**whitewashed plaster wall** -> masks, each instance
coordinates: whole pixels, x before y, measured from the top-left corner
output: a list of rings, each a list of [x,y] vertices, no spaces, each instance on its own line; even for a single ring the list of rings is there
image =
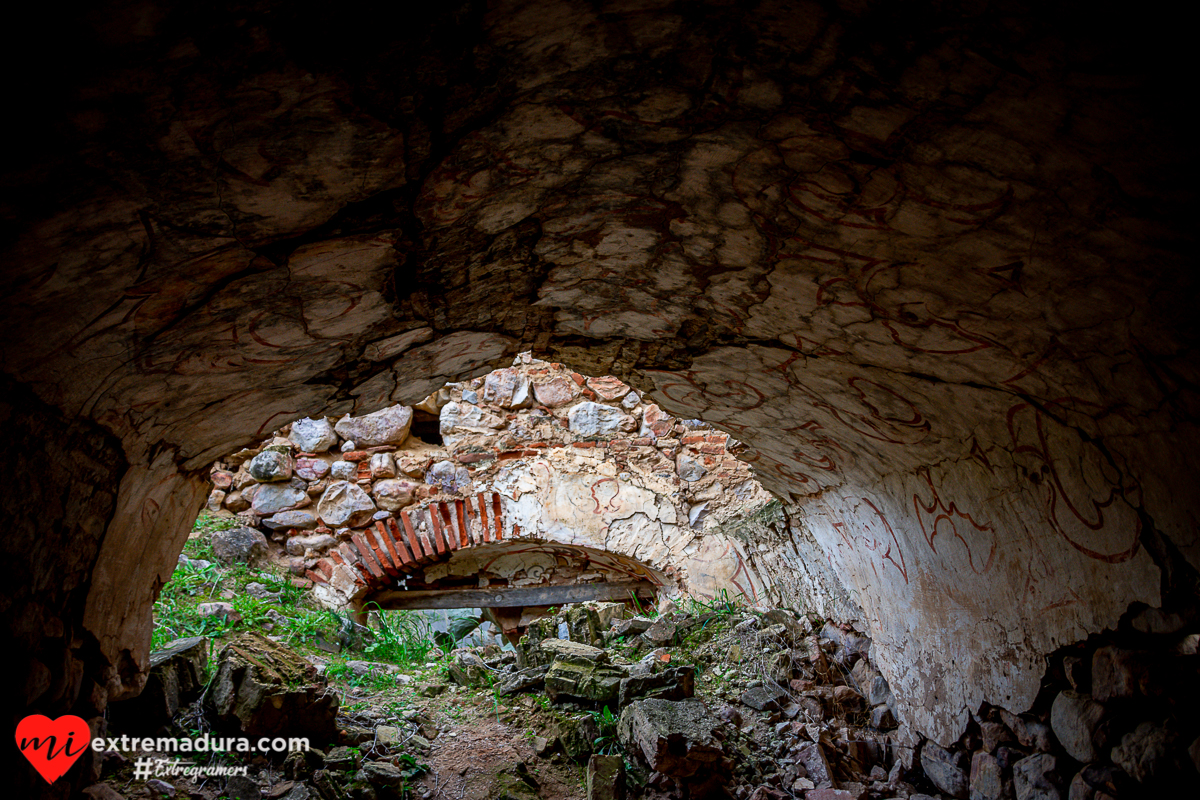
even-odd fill
[[[890,370],[844,364],[770,347],[717,351],[698,359],[687,373],[657,372],[655,398],[672,412],[703,416],[750,445],[742,458],[754,464],[763,484],[789,501],[789,511],[820,547],[833,574],[844,584],[875,644],[878,663],[896,692],[902,720],[943,743],[956,739],[968,716],[984,700],[1018,711],[1031,705],[1044,669],[1043,654],[1115,623],[1132,602],[1159,603],[1159,571],[1140,542],[1142,522],[1136,507],[1156,499],[1169,507],[1171,485],[1135,467],[1155,438],[1114,437],[1106,449],[1092,438],[1099,433],[1126,430],[1124,420],[1085,416],[1086,400],[1039,405],[994,389],[926,380]],[[720,405],[710,397],[719,386]]]

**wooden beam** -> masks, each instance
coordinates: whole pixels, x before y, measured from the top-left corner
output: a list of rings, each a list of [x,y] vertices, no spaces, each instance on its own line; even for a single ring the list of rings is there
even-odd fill
[[[415,609],[484,608],[558,605],[595,600],[610,601],[628,600],[632,592],[641,597],[653,597],[656,592],[656,585],[648,581],[635,582],[579,584],[527,587],[500,587],[480,589],[414,590],[385,590],[366,598],[368,602],[377,603],[384,610]]]

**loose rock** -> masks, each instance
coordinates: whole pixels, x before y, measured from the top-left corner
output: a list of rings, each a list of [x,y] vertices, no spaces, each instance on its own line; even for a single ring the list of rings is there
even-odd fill
[[[356,485],[345,481],[337,481],[330,484],[318,503],[317,510],[319,516],[324,523],[332,527],[348,526],[353,527],[364,524],[370,520],[377,509],[365,491]]]
[[[248,464],[247,470],[254,479],[261,482],[273,482],[289,480],[292,476],[293,466],[291,457],[286,453],[278,450],[270,449],[257,454]]]
[[[805,768],[807,778],[813,782],[816,787],[833,786],[833,773],[822,747],[818,742],[803,742],[793,752],[795,760]]]
[[[614,703],[618,700],[621,680],[629,675],[624,668],[601,663],[582,655],[563,655],[556,658],[544,676],[546,694],[555,702],[564,697],[601,703]]]
[[[489,670],[480,657],[474,653],[467,650],[454,650],[448,668],[451,679],[459,685],[467,687],[479,687],[489,685]]]
[[[681,700],[693,697],[695,693],[695,668],[691,666],[683,666],[668,669],[655,675],[629,677],[621,680],[619,690],[619,705],[624,707],[637,698],[653,698],[669,700]]]
[[[305,418],[293,422],[288,438],[295,444],[300,451],[314,453],[325,452],[338,443],[338,438],[333,426],[324,418],[313,419]]]
[[[1057,759],[1052,755],[1044,753],[1022,759],[1013,765],[1014,788],[1017,800],[1061,800],[1059,786],[1063,783],[1057,771]]]
[[[1112,761],[1137,781],[1144,783],[1161,777],[1173,769],[1174,752],[1177,735],[1173,732],[1152,722],[1143,722],[1134,731],[1125,735],[1118,746],[1112,750]]]
[[[979,751],[972,756],[970,779],[970,800],[1002,800],[1013,792],[1011,787],[1007,785],[999,761],[989,753]]]
[[[1051,727],[1059,742],[1071,757],[1083,763],[1094,761],[1098,756],[1096,741],[1098,730],[1106,715],[1105,707],[1096,702],[1089,696],[1069,691],[1062,691],[1054,700],[1051,711]]]
[[[926,741],[922,747],[920,758],[921,765],[927,777],[942,791],[956,798],[966,799],[969,795],[969,781],[967,757],[965,753],[952,753],[931,741]]]
[[[622,711],[618,728],[619,739],[629,751],[638,752],[653,770],[674,777],[689,777],[701,772],[717,769],[724,756],[720,741],[713,733],[719,723],[711,716],[703,703],[697,700],[672,701],[648,699],[635,701]]]
[[[206,637],[197,636],[177,640],[150,654],[148,677],[143,691],[136,697],[109,705],[109,714],[113,722],[130,730],[142,730],[153,732],[171,720],[181,707],[198,697],[204,686],[204,674],[207,663],[208,641]]]
[[[325,680],[318,675],[314,667],[294,651],[259,634],[245,633],[234,638],[221,651],[208,696],[214,719],[225,726],[239,730],[246,736],[308,736],[316,743],[328,741],[336,734],[335,720],[338,706],[337,694],[326,692]]]
[[[587,800],[625,800],[624,764],[621,756],[593,754],[588,760],[586,779]]]
[[[787,702],[787,694],[780,687],[768,685],[750,688],[743,692],[740,699],[743,704],[758,711],[777,711]]]
[[[406,406],[392,406],[374,413],[359,417],[345,416],[334,425],[336,432],[344,438],[353,441],[357,447],[368,447],[389,444],[401,445],[409,435],[412,419],[412,409]]]
[[[256,529],[244,526],[213,533],[211,541],[215,557],[226,564],[242,563],[251,564],[265,558],[268,552],[268,544],[264,535]]]
[[[543,684],[545,675],[549,668],[549,664],[533,666],[508,676],[497,686],[498,695],[505,696],[535,688]]]
[[[145,785],[152,798],[164,798],[168,800],[176,796],[176,790],[174,786],[164,781],[157,779],[152,779],[147,781]]]

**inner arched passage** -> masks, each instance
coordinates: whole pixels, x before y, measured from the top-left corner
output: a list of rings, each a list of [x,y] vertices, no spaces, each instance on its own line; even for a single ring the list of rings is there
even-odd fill
[[[522,535],[519,524],[506,522],[502,498],[497,493],[482,493],[470,498],[413,506],[354,533],[308,572],[317,585],[317,597],[333,605],[348,605],[360,610],[372,605],[387,609],[548,606],[590,600],[627,600],[635,597],[652,598],[660,588],[674,584],[670,577],[628,554]]]
[[[456,542],[454,548],[397,567],[391,553],[403,551],[404,544],[393,540],[387,526],[377,526],[374,531],[361,532],[353,538],[356,549],[341,560],[334,584],[348,572],[355,573],[356,590],[349,603],[361,612],[371,609],[392,610],[479,608],[514,643],[531,620],[541,617],[549,608],[587,601],[623,602],[635,607],[652,605],[659,591],[672,585],[670,577],[627,555],[529,537],[489,542],[479,529],[469,531],[467,543]],[[318,586],[318,594],[330,594],[325,586]],[[375,564],[381,567],[382,575],[373,573]]]

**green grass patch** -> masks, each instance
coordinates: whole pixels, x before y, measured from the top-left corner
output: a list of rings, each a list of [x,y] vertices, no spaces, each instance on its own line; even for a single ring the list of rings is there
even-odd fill
[[[319,637],[329,640],[334,639],[341,628],[341,619],[333,612],[329,610],[313,610],[305,608],[297,608],[291,616],[287,616],[287,624],[284,633],[290,644],[304,644],[310,642]]]
[[[215,515],[205,509],[198,516],[193,526],[192,533],[211,533],[216,531],[232,529],[242,524],[236,517],[222,516]]]
[[[691,616],[699,617],[705,614],[716,614],[723,617],[731,617],[743,611],[748,604],[747,599],[743,594],[730,595],[729,590],[722,588],[713,599],[698,598],[689,595],[684,601],[684,611]]]
[[[189,563],[179,565],[170,581],[164,586],[154,607],[154,618],[155,624],[152,636],[152,648],[157,649],[178,638],[201,635],[214,636],[224,632],[230,626],[220,617],[200,617],[196,611],[197,604],[211,600],[219,589],[220,581],[220,570],[214,563],[200,569]]]
[[[375,616],[377,621],[374,640],[364,648],[364,654],[372,660],[383,661],[403,666],[423,664],[428,660],[431,652],[442,653],[438,647],[428,617],[412,611],[382,611],[376,606]]]
[[[179,564],[154,605],[153,649],[159,649],[179,638],[201,635],[217,641],[239,631],[271,629],[271,633],[305,652],[328,648],[316,640],[340,644],[344,651],[360,652],[364,659],[409,667],[426,667],[429,661],[442,661],[444,656],[427,615],[412,611],[373,611],[374,628],[368,632],[354,625],[349,616],[316,607],[307,591],[292,584],[287,572],[259,571],[244,564],[224,565],[216,560],[211,545],[211,533],[237,526],[238,520],[206,513],[201,513],[183,550],[190,560]],[[330,677],[364,688],[396,688],[395,676],[387,675],[349,680],[332,664]],[[196,608],[205,602],[228,602],[241,618],[235,623],[228,623],[223,616],[201,617]],[[251,583],[260,583],[271,595],[256,596],[245,589]],[[208,562],[207,566],[196,566],[195,561]]]
[[[216,639],[238,631],[261,630],[270,622],[274,633],[283,635],[292,644],[308,643],[320,635],[332,641],[343,626],[342,620],[331,612],[311,609],[305,590],[292,584],[287,573],[254,570],[244,564],[228,566],[216,561],[211,544],[211,533],[237,526],[238,520],[201,513],[193,529],[194,535],[184,545],[183,552],[190,560],[177,566],[170,581],[164,585],[154,606],[154,627],[151,647],[158,650],[178,638],[201,635]],[[196,608],[204,602],[229,602],[241,619],[232,625],[221,616],[200,617]],[[274,597],[256,597],[245,590],[251,582],[261,583]],[[196,561],[208,562],[207,566],[196,566]],[[268,615],[273,608],[279,615]]]
[[[330,680],[348,685],[373,691],[385,691],[397,687],[394,675],[385,671],[370,671],[360,674],[355,673],[345,662],[335,662],[327,665],[325,669],[325,674]]]

